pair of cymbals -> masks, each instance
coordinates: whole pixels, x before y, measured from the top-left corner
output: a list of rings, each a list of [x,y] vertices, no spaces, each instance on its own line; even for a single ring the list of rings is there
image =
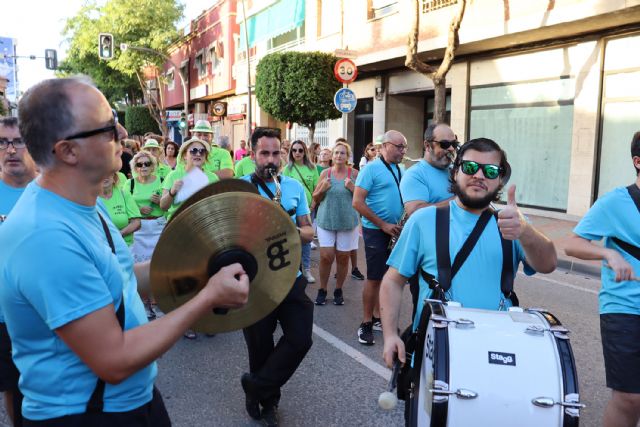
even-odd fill
[[[260,320],[271,312],[281,303],[295,282],[301,259],[301,242],[295,225],[280,206],[259,195],[253,185],[245,181],[230,179],[211,184],[191,196],[176,212],[161,235],[151,261],[151,287],[155,299],[162,311],[169,312],[188,301],[207,285],[208,279],[221,268],[235,262],[241,263],[250,280],[249,303],[238,309],[216,309],[202,317],[193,325],[193,330],[209,333],[225,332],[244,328]]]

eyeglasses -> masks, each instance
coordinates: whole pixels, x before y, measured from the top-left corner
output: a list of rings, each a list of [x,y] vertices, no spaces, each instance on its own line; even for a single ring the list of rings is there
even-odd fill
[[[191,155],[195,156],[196,155],[203,155],[206,153],[206,149],[204,148],[198,148],[194,147],[188,150],[188,151]]]
[[[0,151],[2,151],[8,149],[10,143],[14,148],[15,150],[25,148],[26,144],[21,138],[17,138],[10,140],[5,138],[1,138],[0,141]]]
[[[118,119],[116,110],[112,108],[113,120],[113,124],[108,126],[88,131],[82,132],[63,138],[64,140],[68,140],[86,138],[103,133],[109,132],[113,132],[113,140],[117,142],[119,140],[117,127],[118,123]]]
[[[291,152],[296,153],[304,153],[304,149],[300,148],[301,149],[291,149]]]
[[[503,168],[497,165],[489,164],[483,164],[472,161],[466,160],[461,161],[461,170],[464,174],[469,175],[475,175],[480,168],[481,168],[485,177],[489,179],[494,179],[498,178],[501,172],[503,172]]]
[[[455,148],[459,145],[459,141],[454,139],[455,140],[430,140],[433,142],[437,142],[440,146],[441,148],[446,150],[447,149],[452,146]]]
[[[406,151],[408,148],[408,146],[404,144],[395,144],[389,141],[384,142],[391,145],[392,145],[398,149],[398,150],[402,151]]]
[[[138,168],[147,167],[148,167],[152,166],[152,162],[148,161],[149,162],[139,162],[134,165]]]

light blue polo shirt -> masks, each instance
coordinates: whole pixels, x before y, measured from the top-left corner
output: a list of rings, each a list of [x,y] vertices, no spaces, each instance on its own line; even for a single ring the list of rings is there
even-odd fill
[[[640,277],[640,261],[616,245],[612,239],[613,236],[633,246],[640,247],[640,213],[625,187],[617,187],[598,199],[574,229],[574,233],[583,238],[590,240],[599,241],[604,238],[604,246],[620,253],[623,257],[633,268],[636,277]],[[601,288],[599,294],[599,314],[618,313],[640,315],[640,283],[633,281],[627,281],[615,282],[615,274],[613,270],[604,266],[604,261],[601,270]]]
[[[449,168],[440,169],[433,166],[423,159],[407,170],[400,184],[400,187],[404,203],[415,201],[423,201],[429,204],[434,204],[450,198],[454,195],[449,190],[450,185],[449,180]]]
[[[280,175],[281,179],[280,183],[281,189],[281,204],[287,211],[294,210],[295,214],[291,216],[292,221],[297,225],[296,218],[300,216],[308,215],[310,213],[304,189],[300,183],[296,180],[286,176]],[[270,189],[275,196],[276,193],[276,186],[274,182],[265,182],[266,186]],[[270,199],[269,195],[264,192],[260,186],[257,186],[259,193],[264,197]],[[252,174],[239,178],[251,183],[251,178]],[[297,278],[302,274],[298,271]]]
[[[14,208],[12,214],[0,229],[0,241],[4,242],[0,255],[0,300],[13,346],[13,359],[20,373],[19,387],[24,395],[22,410],[24,416],[35,421],[85,412],[87,404],[96,385],[97,377],[59,337],[54,330],[110,304],[117,308],[125,298],[125,331],[147,323],[145,311],[137,290],[137,284],[133,269],[133,258],[118,230],[111,222],[103,204],[88,207],[74,203],[31,182]],[[113,385],[107,384],[104,395],[104,411],[109,412],[122,412],[132,410],[150,401],[157,369],[154,361],[119,384]],[[98,211],[108,224],[116,249],[116,256],[112,253],[99,218]]]
[[[493,310],[498,310],[503,296],[501,290],[502,258],[502,249],[500,236],[495,217],[492,217],[466,260],[453,278],[448,299],[461,303],[463,307]],[[420,268],[438,278],[435,229],[436,207],[431,206],[416,211],[408,220],[391,254],[387,263],[405,277],[412,277]],[[450,258],[452,262],[475,226],[479,216],[463,209],[457,205],[456,200],[450,201],[450,225],[449,242]],[[431,290],[420,275],[419,283],[420,287],[419,302],[414,321],[414,329],[417,325],[423,306],[423,301],[431,295]],[[525,261],[525,254],[518,240],[513,243],[514,278],[517,272],[519,263]],[[525,273],[530,275],[536,272],[525,263]],[[504,299],[505,308],[511,306],[510,300]]]
[[[22,195],[26,187],[16,188],[8,185],[1,180],[0,181],[0,225],[4,222],[10,212],[11,211],[21,195]],[[0,323],[4,323],[4,318],[3,313],[0,306]]]
[[[371,162],[358,174],[355,185],[367,191],[368,193],[365,201],[368,207],[380,218],[386,222],[394,224],[398,222],[402,214],[403,208],[398,187],[391,173],[384,164],[381,159],[378,158]],[[392,170],[395,177],[401,182],[404,174],[404,168],[400,165],[401,176],[398,178],[398,170],[395,164],[390,164]],[[362,221],[362,226],[372,229],[380,229],[363,216]]]

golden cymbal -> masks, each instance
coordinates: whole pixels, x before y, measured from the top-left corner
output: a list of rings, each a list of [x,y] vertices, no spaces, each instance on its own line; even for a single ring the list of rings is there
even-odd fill
[[[229,309],[224,315],[219,309],[204,316],[193,325],[193,330],[210,333],[226,332],[243,328],[263,318],[277,307],[289,292],[297,276],[301,259],[301,242],[296,226],[280,206],[261,196],[245,192],[228,192],[200,200],[190,206],[165,227],[151,259],[151,285],[153,294],[162,311],[168,312],[185,303],[206,285],[210,277],[223,266],[240,261],[250,278],[249,303],[238,309]]]
[[[224,179],[208,185],[199,190],[183,202],[177,209],[169,220],[168,222],[170,222],[185,210],[196,202],[211,196],[228,192],[247,192],[257,194],[259,193],[256,187],[252,184],[246,181],[238,179]]]

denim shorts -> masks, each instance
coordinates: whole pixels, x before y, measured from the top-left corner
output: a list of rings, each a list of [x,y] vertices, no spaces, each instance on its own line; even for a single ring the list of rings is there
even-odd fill
[[[388,248],[391,236],[378,229],[373,229],[365,227],[362,227],[365,250],[367,269],[367,280],[381,281],[388,268],[387,263],[390,253]]]

